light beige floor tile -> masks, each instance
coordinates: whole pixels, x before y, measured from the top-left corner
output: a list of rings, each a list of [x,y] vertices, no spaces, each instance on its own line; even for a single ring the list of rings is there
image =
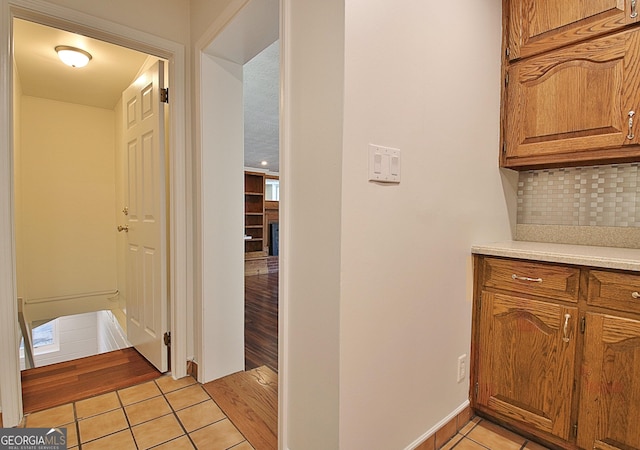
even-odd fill
[[[108,393],[84,400],[75,403],[77,419],[80,419],[89,417],[120,408],[120,403],[118,397],[115,392]]]
[[[170,407],[164,397],[160,396],[154,398],[133,404],[125,407],[125,411],[131,426],[137,425],[147,421],[161,417],[172,412]]]
[[[153,448],[153,450],[190,450],[195,449],[189,438],[186,435],[165,443],[159,446]]]
[[[210,399],[209,395],[204,390],[200,385],[195,385],[165,394],[165,396],[175,411],[180,410],[185,408]]]
[[[137,448],[130,430],[128,429],[93,441],[82,445],[83,450],[137,450]]]
[[[115,410],[78,421],[78,425],[81,443],[85,443],[128,428],[129,426],[126,420],[124,412],[122,409]]]
[[[118,391],[118,395],[124,406],[125,406],[155,397],[161,395],[161,392],[153,380],[152,381],[124,389]]]
[[[66,426],[60,428],[66,428],[67,432],[67,447],[72,447],[77,446],[79,442],[78,440],[76,423],[74,421],[74,423],[66,425]]]
[[[456,445],[454,450],[487,450],[487,447],[484,446],[479,444],[474,441],[467,438],[464,438],[459,441],[460,442]],[[494,449],[498,450],[499,446]]]
[[[246,441],[243,442],[235,446],[230,448],[230,450],[255,450],[253,446],[252,446]]]
[[[476,417],[472,418],[469,422],[460,429],[459,433],[463,435],[467,435],[482,419],[481,418],[476,416]]]
[[[460,434],[456,434],[439,449],[444,450],[449,450],[455,447],[455,446],[465,437]]]
[[[187,432],[191,432],[198,429],[226,418],[225,414],[220,409],[216,403],[212,400],[209,400],[181,410],[176,413]]]
[[[184,435],[184,431],[173,414],[170,414],[133,427],[132,430],[135,440],[139,448],[149,448],[169,441]]]
[[[27,415],[26,422],[26,427],[35,428],[58,427],[71,423],[75,421],[75,417],[73,407],[71,403]]]
[[[465,436],[486,447],[504,450],[518,450],[523,446],[525,439],[497,425],[487,421],[482,421]]]
[[[194,384],[196,384],[196,380],[192,376],[187,376],[177,380],[175,380],[170,376],[164,376],[155,380],[157,384],[163,393],[168,393],[188,386]]]
[[[245,440],[243,436],[227,418],[206,427],[198,430],[189,434],[198,449],[217,450],[225,450],[238,444]]]

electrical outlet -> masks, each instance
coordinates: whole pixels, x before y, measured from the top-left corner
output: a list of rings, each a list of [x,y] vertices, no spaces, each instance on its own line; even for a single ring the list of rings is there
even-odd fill
[[[465,379],[466,375],[466,360],[467,356],[468,355],[464,354],[458,357],[457,374],[457,383],[461,382]]]

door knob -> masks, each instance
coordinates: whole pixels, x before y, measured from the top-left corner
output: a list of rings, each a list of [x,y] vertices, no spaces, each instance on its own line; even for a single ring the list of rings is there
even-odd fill
[[[129,230],[128,225],[123,225],[125,226],[118,226],[117,228],[118,232],[123,232],[121,231],[128,232]]]

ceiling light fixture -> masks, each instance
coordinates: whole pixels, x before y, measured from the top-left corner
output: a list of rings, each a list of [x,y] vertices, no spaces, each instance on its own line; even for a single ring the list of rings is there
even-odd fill
[[[69,66],[78,68],[86,66],[92,58],[91,54],[83,50],[74,47],[68,46],[56,46],[55,50],[62,62]]]
[[[267,161],[263,161],[262,160],[261,165],[264,166],[268,165],[268,162]]]

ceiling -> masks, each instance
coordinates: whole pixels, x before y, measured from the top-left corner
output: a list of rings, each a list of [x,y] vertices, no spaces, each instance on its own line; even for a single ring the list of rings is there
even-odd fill
[[[279,172],[279,94],[280,90],[279,81],[279,41],[276,41],[244,65],[243,76],[244,83],[245,139],[245,167],[266,169],[272,172]],[[262,166],[262,161],[268,162]]]
[[[149,56],[133,50],[65,31],[14,18],[14,51],[16,67],[24,95],[108,109],[113,109],[119,101],[122,91],[133,82]],[[279,172],[279,46],[278,40],[244,65],[245,143],[245,167]],[[59,60],[54,49],[58,45],[72,46],[88,51],[93,58],[85,68],[72,68],[65,65]],[[261,161],[266,161],[268,165],[262,165]]]
[[[120,98],[123,90],[133,82],[147,58],[145,54],[101,41],[61,30],[14,18],[14,49],[15,61],[22,89],[24,95],[108,109],[113,109]],[[67,45],[82,49],[92,54],[92,60],[84,68],[74,68],[67,66],[60,61],[54,48],[59,45]]]

